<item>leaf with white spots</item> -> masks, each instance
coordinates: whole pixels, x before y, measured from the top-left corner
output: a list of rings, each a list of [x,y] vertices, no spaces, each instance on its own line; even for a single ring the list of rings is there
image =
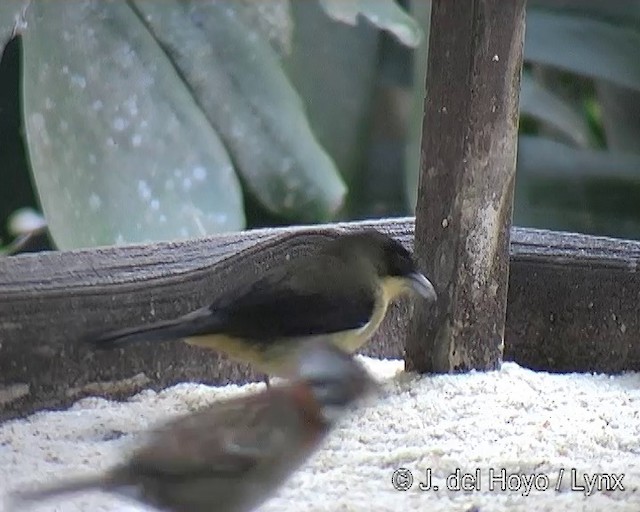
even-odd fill
[[[27,12],[28,27],[24,34],[23,80],[24,116],[31,168],[43,209],[56,245],[63,249],[200,236],[243,228],[245,223],[240,185],[226,150],[165,53],[127,3],[119,1],[85,0],[73,2],[32,2]]]
[[[237,12],[238,6],[235,1],[223,0],[214,2],[165,0],[134,0],[134,4],[152,32],[180,71],[206,116],[219,133],[248,189],[268,210],[284,217],[310,222],[331,219],[342,205],[346,192],[346,187],[333,161],[317,141],[310,127],[300,98],[283,71],[277,55],[259,31],[247,26]]]

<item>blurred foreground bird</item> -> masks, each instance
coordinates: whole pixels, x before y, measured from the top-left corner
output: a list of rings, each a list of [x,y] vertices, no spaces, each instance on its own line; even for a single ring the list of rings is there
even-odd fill
[[[96,489],[123,494],[166,511],[179,512],[242,512],[252,510],[268,498],[319,446],[334,424],[356,400],[375,390],[376,384],[363,367],[349,355],[324,340],[315,340],[307,343],[298,353],[298,358],[289,383],[268,388],[259,393],[217,403],[173,421],[151,433],[148,443],[132,455],[127,462],[100,476],[62,482],[46,488],[13,493],[13,511],[23,510],[29,501],[47,499],[58,495]]]
[[[257,369],[269,375],[282,375],[282,371],[304,339],[325,334],[337,346],[348,352],[356,352],[380,326],[391,301],[407,292],[414,292],[431,301],[437,300],[435,290],[427,278],[418,271],[411,255],[399,242],[375,230],[366,230],[344,235],[328,242],[313,254],[286,262],[273,268],[232,299],[221,300],[176,319],[104,333],[91,340],[99,348],[113,348],[140,341],[161,341],[184,339],[187,343],[220,351],[233,359],[250,363]]]

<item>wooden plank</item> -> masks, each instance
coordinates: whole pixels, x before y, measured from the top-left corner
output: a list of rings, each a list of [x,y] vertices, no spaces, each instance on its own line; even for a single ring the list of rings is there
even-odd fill
[[[588,371],[614,373],[629,370],[640,370],[640,242],[582,235],[520,228],[512,231],[511,256],[511,274],[509,286],[505,340],[505,357],[531,369],[569,372],[574,371]]]
[[[511,224],[516,162],[518,111],[524,28],[525,0],[433,0],[422,135],[420,179],[416,213],[416,253],[421,266],[433,279],[439,297],[438,306],[418,309],[410,322],[406,345],[406,362],[408,368],[424,372],[443,372],[498,368],[502,360],[509,266],[509,236]]]
[[[220,384],[256,378],[248,368],[217,358],[216,354],[178,342],[151,346],[143,345],[107,352],[94,352],[78,341],[89,331],[126,326],[174,317],[213,300],[287,257],[294,258],[314,250],[320,240],[335,236],[342,231],[373,227],[390,234],[412,249],[414,219],[410,218],[324,226],[251,231],[182,242],[31,254],[0,259],[0,420],[23,415],[42,408],[64,407],[84,395],[95,394],[118,398],[126,397],[145,387],[158,389],[184,380]],[[640,243],[579,235],[523,229],[512,230],[510,283],[505,357],[533,368],[563,371],[608,371],[640,370],[640,320],[637,307],[640,300]],[[365,348],[364,353],[384,357],[401,358],[410,305],[403,303],[393,307],[376,337]]]

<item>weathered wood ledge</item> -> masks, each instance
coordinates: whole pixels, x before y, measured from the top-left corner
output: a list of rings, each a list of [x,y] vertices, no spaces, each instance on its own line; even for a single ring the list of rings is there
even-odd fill
[[[123,350],[96,353],[78,340],[88,332],[174,317],[232,291],[278,261],[313,251],[320,240],[335,236],[341,231],[373,226],[412,246],[414,218],[403,218],[312,227],[255,230],[188,241],[25,255],[0,259],[0,420],[26,415],[39,409],[64,407],[83,396],[96,394],[116,398],[127,397],[145,387],[157,389],[185,380],[219,384],[244,381],[255,378],[250,369],[218,358],[215,354],[178,342],[152,346],[145,344]],[[505,358],[535,370],[617,372],[640,369],[640,242],[530,229],[514,228],[512,232],[505,352]],[[394,306],[381,329],[363,353],[389,358],[401,358],[408,311],[405,303]]]

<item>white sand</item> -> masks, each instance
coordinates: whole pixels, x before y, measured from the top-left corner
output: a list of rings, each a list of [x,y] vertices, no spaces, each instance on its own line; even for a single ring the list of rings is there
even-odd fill
[[[529,371],[509,362],[498,372],[420,377],[403,373],[401,361],[380,361],[363,358],[368,367],[386,383],[381,400],[359,410],[337,428],[321,451],[272,499],[259,510],[263,512],[290,511],[385,511],[408,510],[455,511],[515,511],[640,511],[640,373],[617,376],[573,374],[557,375]],[[100,470],[117,462],[136,441],[136,433],[171,415],[195,409],[220,397],[258,388],[263,385],[221,388],[182,384],[158,393],[144,392],[125,403],[114,403],[99,399],[84,399],[67,411],[39,413],[27,419],[0,424],[0,488],[3,492],[15,486]],[[135,512],[149,509],[105,494],[92,493],[44,503],[34,511],[110,511]],[[571,488],[571,468],[577,471],[578,484],[584,486],[583,474],[621,474],[624,491],[595,490],[591,496]],[[531,490],[500,491],[498,482],[492,491],[489,480],[491,467],[498,476],[503,467],[508,474],[539,475],[537,485],[550,487],[546,490]],[[480,471],[479,491],[466,492],[445,490],[445,477],[459,468],[464,472]],[[404,493],[392,488],[392,473],[401,466],[414,472],[414,486]],[[417,487],[429,467],[439,491],[420,492]],[[560,493],[555,490],[560,469],[565,470]]]

